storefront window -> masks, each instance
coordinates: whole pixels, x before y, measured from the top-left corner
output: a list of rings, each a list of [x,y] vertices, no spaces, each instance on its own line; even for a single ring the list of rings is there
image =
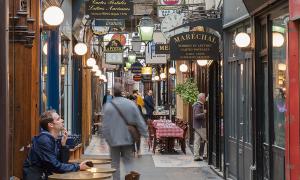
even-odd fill
[[[48,35],[46,31],[43,31],[41,34],[41,50],[42,48],[41,57],[41,71],[40,69],[41,74],[40,78],[41,83],[40,90],[41,90],[40,95],[41,95],[40,100],[40,112],[44,112],[47,108],[47,89],[46,85],[47,79],[47,74],[48,70],[47,65],[47,43]]]
[[[273,24],[272,28],[273,30],[272,37],[272,53],[273,75],[273,100],[274,108],[273,106],[274,128],[274,145],[276,145],[285,148],[285,123],[286,101],[286,74],[287,68],[286,64],[287,56],[286,48],[287,44],[287,26],[288,16],[281,16],[273,20]]]

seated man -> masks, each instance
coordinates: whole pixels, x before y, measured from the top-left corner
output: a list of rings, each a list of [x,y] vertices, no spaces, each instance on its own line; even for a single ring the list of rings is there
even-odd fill
[[[81,164],[68,164],[68,155],[69,149],[65,146],[68,134],[64,127],[63,120],[54,110],[50,110],[45,112],[41,115],[40,121],[40,125],[43,130],[39,135],[34,137],[32,141],[32,146],[29,152],[29,154],[23,165],[23,180],[36,180],[45,179],[54,172],[57,173],[61,173],[82,170],[89,168],[86,164],[86,162],[82,162]],[[59,147],[59,143],[56,141],[61,131],[63,134],[61,141],[61,147]]]

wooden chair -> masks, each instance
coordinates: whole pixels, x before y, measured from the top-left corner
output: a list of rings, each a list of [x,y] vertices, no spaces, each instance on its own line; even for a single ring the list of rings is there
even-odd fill
[[[186,153],[186,140],[185,142],[187,131],[188,131],[188,127],[187,123],[185,123],[179,128],[183,129],[184,133],[183,131],[183,137],[181,138],[177,138],[178,141],[181,147],[181,149],[185,155]]]
[[[149,120],[147,121],[148,129],[149,136],[148,147],[149,152],[151,148],[152,148],[155,135],[155,128],[153,126],[153,120]]]

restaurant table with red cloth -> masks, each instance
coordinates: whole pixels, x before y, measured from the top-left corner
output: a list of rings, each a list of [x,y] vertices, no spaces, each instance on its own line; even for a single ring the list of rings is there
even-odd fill
[[[153,153],[155,153],[156,146],[159,142],[161,148],[160,151],[162,152],[166,152],[170,153],[172,152],[176,152],[174,149],[174,142],[175,138],[178,138],[183,139],[184,133],[183,129],[182,129],[175,124],[170,121],[166,120],[158,121],[160,120],[157,120],[153,121],[153,126],[155,129],[155,136],[154,140]],[[185,154],[185,149],[186,148],[182,149],[184,152]]]
[[[163,123],[159,122],[152,125],[156,128],[156,136],[157,138],[166,137],[176,137],[183,138],[183,130],[173,123]]]
[[[160,119],[156,119],[158,120],[153,120],[152,123],[154,125],[157,123],[172,123],[172,121],[170,120]]]

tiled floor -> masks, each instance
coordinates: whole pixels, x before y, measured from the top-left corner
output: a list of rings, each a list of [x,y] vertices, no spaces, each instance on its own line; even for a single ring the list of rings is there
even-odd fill
[[[134,170],[142,174],[140,180],[181,180],[185,179],[190,180],[205,180],[207,179],[211,180],[213,179],[220,180],[223,179],[218,176],[208,167],[207,163],[203,162],[194,162],[192,154],[189,148],[186,155],[179,153],[176,155],[164,155],[157,153],[154,155],[148,151],[148,146],[142,140],[141,147],[141,152],[142,156],[139,158],[135,158],[134,165]],[[95,157],[109,157],[109,149],[104,139],[97,136],[93,136],[90,146],[86,150],[84,156]],[[123,178],[125,176],[124,172],[124,168],[121,162],[121,173]]]

